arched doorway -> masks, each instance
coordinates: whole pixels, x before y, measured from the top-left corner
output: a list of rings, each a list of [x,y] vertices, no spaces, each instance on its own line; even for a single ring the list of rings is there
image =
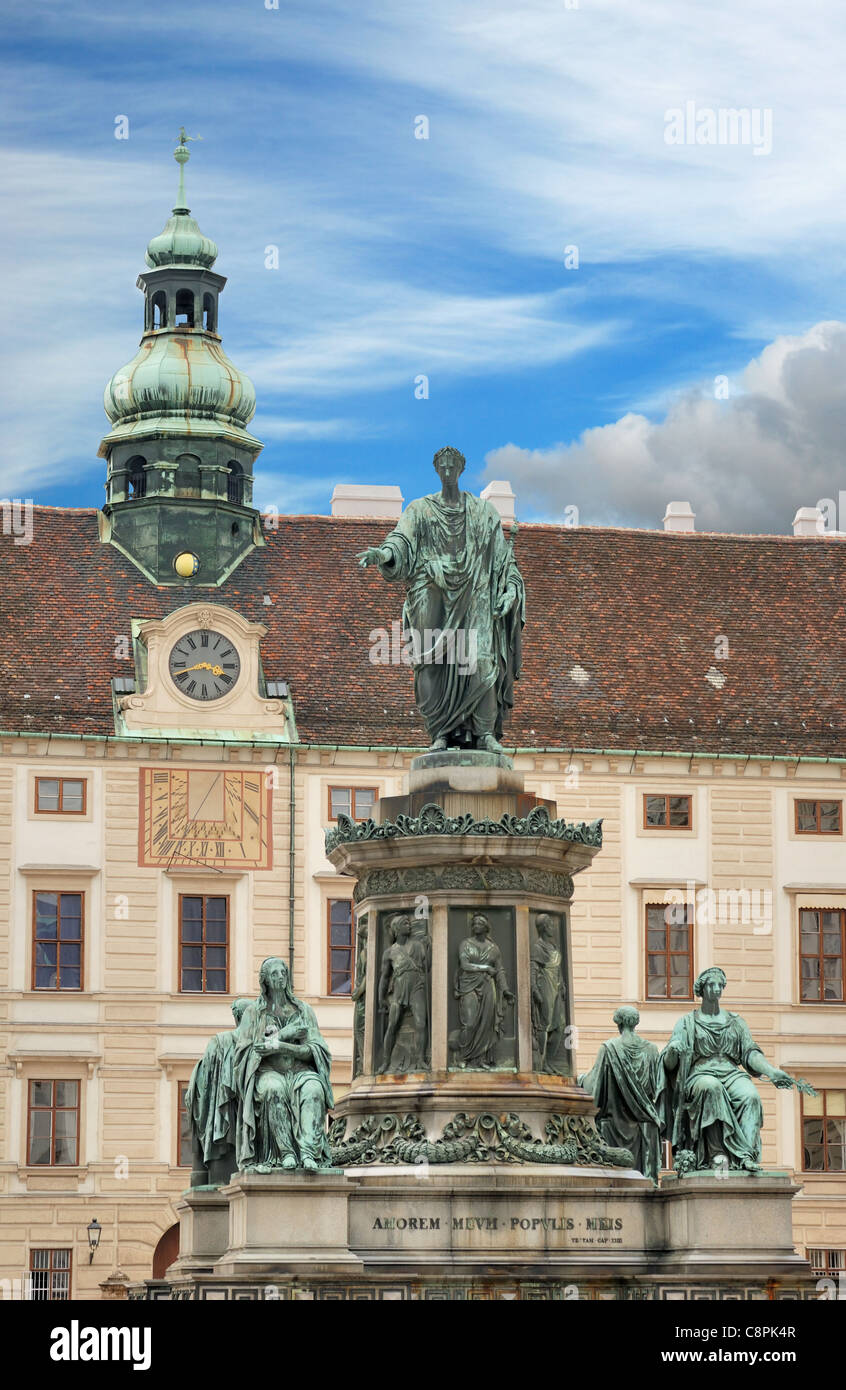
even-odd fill
[[[157,1243],[153,1256],[152,1275],[153,1279],[160,1279],[164,1278],[169,1267],[177,1258],[179,1251],[179,1224],[177,1223],[166,1230]]]

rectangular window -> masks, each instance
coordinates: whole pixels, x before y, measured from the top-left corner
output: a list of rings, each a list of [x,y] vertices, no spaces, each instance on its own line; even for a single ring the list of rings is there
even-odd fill
[[[812,800],[796,799],[794,803],[795,815],[795,830],[797,834],[840,834],[842,829],[842,802],[838,800]]]
[[[82,986],[83,946],[83,894],[76,892],[39,891],[33,893],[33,919],[32,988],[36,990],[80,990]]]
[[[692,998],[693,970],[693,931],[692,908],[691,904],[646,904],[646,997],[650,999]]]
[[[229,898],[224,896],[179,895],[180,946],[180,991],[226,993],[228,989],[228,976]]]
[[[31,1299],[35,1301],[64,1301],[70,1299],[71,1249],[32,1249],[30,1253],[30,1263]]]
[[[177,1158],[178,1166],[193,1167],[191,1133],[185,1101],[185,1096],[189,1082],[178,1082],[178,1122],[177,1126],[178,1142],[178,1153]]]
[[[352,987],[353,961],[353,905],[351,899],[329,900],[327,907],[328,929],[329,992],[333,995],[350,995]]]
[[[814,1097],[802,1095],[803,1163],[805,1171],[846,1171],[846,1089],[840,1090],[822,1090]]]
[[[328,813],[330,820],[336,820],[339,814],[343,814],[355,820],[369,819],[372,815],[375,803],[378,798],[378,790],[374,788],[330,787]]]
[[[70,814],[84,815],[86,811],[86,780],[82,779],[36,777],[35,782],[35,813]]]
[[[692,829],[692,797],[686,795],[678,796],[646,794],[643,798],[643,828]]]
[[[846,1271],[846,1249],[807,1249],[807,1256],[812,1270],[815,1274],[838,1273]]]
[[[28,1150],[27,1161],[29,1165],[74,1166],[78,1163],[79,1108],[80,1083],[76,1081],[44,1080],[29,1081]]]
[[[801,1002],[844,1002],[844,955],[846,951],[846,909],[808,909],[802,908],[800,912],[800,996]]]

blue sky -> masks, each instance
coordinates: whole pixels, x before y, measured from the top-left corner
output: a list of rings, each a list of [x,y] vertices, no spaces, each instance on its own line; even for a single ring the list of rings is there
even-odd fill
[[[558,519],[574,504],[584,524],[660,525],[666,500],[688,497],[703,529],[789,532],[794,509],[846,489],[846,328],[843,323],[846,27],[836,0],[789,3],[595,0],[469,3],[465,0],[341,4],[219,0],[125,7],[71,2],[60,7],[19,9],[4,19],[2,163],[8,213],[3,233],[5,434],[0,493],[57,505],[99,505],[104,493],[102,390],[111,373],[135,355],[143,315],[135,278],[176,197],[173,149],[180,124],[200,136],[187,171],[188,200],[203,231],[219,243],[218,271],[228,276],[220,320],[226,353],[255,380],[260,405],[251,428],[266,444],[257,466],[257,498],[288,511],[327,511],[335,482],[399,483],[407,499],[433,489],[432,452],[450,442],[467,454],[466,486],[510,477],[522,518]],[[772,112],[772,152],[758,155],[751,145],[667,144],[666,112],[686,105]],[[114,139],[116,116],[129,117],[129,140]],[[265,268],[266,246],[279,246],[279,269]],[[429,399],[415,399],[414,379],[428,376]],[[415,139],[415,117],[428,119],[429,139]],[[565,247],[578,246],[578,269],[565,265]]]

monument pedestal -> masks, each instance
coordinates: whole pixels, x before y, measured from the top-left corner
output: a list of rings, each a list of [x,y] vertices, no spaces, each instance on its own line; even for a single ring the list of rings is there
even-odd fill
[[[188,1191],[177,1205],[181,1224],[180,1258],[167,1275],[172,1297],[207,1299],[644,1299],[814,1297],[816,1289],[807,1262],[792,1251],[789,1204],[797,1188],[785,1174],[729,1178],[667,1178],[657,1191],[645,1177],[630,1171],[503,1164],[455,1164],[432,1168],[352,1168],[341,1174],[239,1174],[217,1194]]]
[[[526,794],[508,759],[496,754],[453,751],[426,755],[412,763],[408,794],[380,802],[379,819],[357,823],[342,815],[327,836],[327,854],[339,871],[356,878],[358,957],[355,966],[354,1082],[332,1111],[329,1134],[334,1170],[236,1173],[222,1188],[190,1190],[180,1202],[180,1256],[167,1278],[171,1297],[209,1299],[754,1299],[815,1296],[813,1276],[792,1247],[790,1207],[796,1187],[785,1174],[670,1175],[657,1186],[632,1168],[632,1152],[607,1145],[595,1127],[593,1098],[574,1081],[569,911],[575,874],[587,868],[601,846],[601,822],[574,824],[555,818],[552,805]],[[136,1296],[161,1297],[162,1284],[153,1282]]]

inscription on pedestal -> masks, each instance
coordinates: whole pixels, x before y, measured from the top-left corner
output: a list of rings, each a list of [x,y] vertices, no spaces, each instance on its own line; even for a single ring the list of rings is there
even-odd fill
[[[586,1205],[516,1199],[475,1207],[472,1202],[412,1201],[356,1200],[350,1206],[350,1243],[352,1248],[457,1249],[484,1247],[518,1253],[523,1249],[634,1248],[642,1245],[644,1235],[642,1213],[615,1203],[600,1210]]]

